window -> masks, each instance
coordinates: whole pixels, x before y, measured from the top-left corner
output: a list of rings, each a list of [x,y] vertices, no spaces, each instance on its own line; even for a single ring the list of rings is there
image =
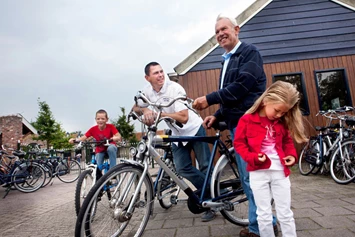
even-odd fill
[[[333,70],[321,71],[315,71],[315,78],[317,87],[320,109],[320,110],[324,110],[335,109],[344,106],[352,106],[349,89],[346,77],[345,70],[343,69],[331,69]]]
[[[309,115],[309,109],[308,100],[304,84],[303,75],[302,73],[291,73],[289,74],[285,74],[273,75],[273,82],[280,80],[283,81],[288,82],[296,86],[296,87],[300,94],[300,108],[302,112],[303,115]]]

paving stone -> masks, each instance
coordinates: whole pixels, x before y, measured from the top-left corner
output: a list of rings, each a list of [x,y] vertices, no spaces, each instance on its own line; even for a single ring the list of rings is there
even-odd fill
[[[315,231],[310,230],[309,232],[312,236],[327,237],[333,237],[337,236],[342,237],[354,237],[355,235],[355,233],[350,231],[346,229],[336,228],[338,229],[334,228],[336,229],[322,229]]]
[[[296,208],[298,209],[293,209],[294,217],[297,218],[312,217],[321,216],[323,215],[319,213],[314,210],[309,208]]]
[[[196,227],[182,228],[178,228],[177,233],[175,237],[185,237],[190,236],[199,237],[203,237],[210,236],[209,226],[198,226]]]
[[[322,217],[312,217],[311,219],[313,220],[321,226],[325,228],[334,228],[345,227],[343,228],[351,227],[355,225],[355,222],[345,216],[324,216]]]
[[[325,216],[329,216],[346,215],[351,215],[355,213],[351,211],[344,208],[340,206],[335,207],[323,206],[324,207],[320,207],[312,208],[316,211],[324,215]]]

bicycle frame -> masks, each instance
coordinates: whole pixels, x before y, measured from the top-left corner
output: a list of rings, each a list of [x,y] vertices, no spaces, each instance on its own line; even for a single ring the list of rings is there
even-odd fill
[[[154,131],[149,131],[147,135],[148,139],[145,149],[140,151],[145,153],[143,164],[144,169],[142,175],[139,180],[136,191],[133,196],[134,201],[137,197],[145,176],[148,174],[148,165],[147,158],[150,157],[159,164],[161,168],[165,171],[186,194],[189,198],[190,203],[189,208],[192,213],[198,214],[206,210],[211,207],[218,208],[222,208],[225,204],[217,201],[240,194],[244,192],[242,188],[229,193],[223,194],[217,197],[214,197],[209,200],[205,200],[206,191],[212,176],[213,162],[218,147],[225,151],[228,155],[228,149],[220,139],[219,133],[215,136],[179,136],[157,135],[156,136]],[[161,158],[161,156],[158,152],[153,144],[158,144],[164,142],[189,142],[194,141],[205,142],[213,144],[213,148],[211,154],[207,171],[200,197],[194,192],[186,182],[170,169]],[[130,214],[133,210],[133,202],[131,202],[127,211]],[[210,188],[212,191],[214,182],[210,182]],[[236,176],[237,176],[237,171],[233,169]],[[137,162],[137,164],[143,165],[142,164]]]

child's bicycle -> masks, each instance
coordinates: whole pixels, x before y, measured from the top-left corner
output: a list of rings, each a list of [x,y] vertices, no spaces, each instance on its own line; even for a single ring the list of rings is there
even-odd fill
[[[104,162],[102,165],[98,166],[95,156],[95,147],[99,145],[103,145],[107,146],[110,145],[111,140],[105,140],[101,141],[91,141],[79,142],[77,148],[85,147],[85,148],[89,147],[92,148],[91,155],[91,163],[87,166],[86,170],[83,171],[79,177],[76,187],[75,194],[75,209],[77,216],[79,212],[84,199],[85,199],[90,190],[95,184],[98,179],[102,177],[102,170],[104,174],[109,170],[110,166],[108,160],[108,155],[105,153]],[[107,191],[105,190],[110,187],[104,187],[103,191]]]
[[[149,162],[152,158],[188,196],[187,204],[190,211],[195,214],[199,214],[211,209],[218,211],[229,221],[235,224],[243,226],[248,225],[248,202],[240,183],[233,147],[228,149],[220,139],[219,129],[215,136],[172,136],[156,134],[158,123],[162,121],[179,126],[174,119],[167,117],[161,117],[162,108],[171,106],[176,101],[189,100],[184,96],[172,98],[168,104],[154,103],[150,102],[143,93],[139,93],[136,99],[141,99],[146,103],[158,109],[156,123],[149,127],[146,141],[141,141],[136,148],[141,155],[141,160],[134,161],[130,160],[122,160],[122,163],[109,170],[94,186],[83,203],[76,221],[75,236],[133,236],[137,237],[142,236],[150,217],[153,213],[154,199],[153,181],[149,172]],[[198,141],[212,143],[213,147],[206,176],[202,190],[194,190],[177,174],[167,166],[156,149],[154,145],[165,142],[187,142],[190,141]],[[110,198],[98,200],[102,189],[106,185],[111,183],[113,178],[117,178],[117,184],[115,188],[110,190]],[[215,165],[213,161],[218,150],[222,154]],[[192,108],[186,104],[188,109]]]

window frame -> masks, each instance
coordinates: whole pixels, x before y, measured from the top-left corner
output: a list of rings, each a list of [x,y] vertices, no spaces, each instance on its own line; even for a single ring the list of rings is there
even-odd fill
[[[293,73],[289,73],[273,74],[272,76],[272,80],[273,84],[276,80],[275,81],[275,77],[284,76],[296,75],[300,75],[301,88],[302,92],[302,93],[304,97],[305,105],[304,103],[305,108],[301,108],[302,115],[305,116],[310,115],[310,111],[308,99],[308,95],[307,95],[305,83],[304,78],[304,73],[302,72],[291,72]]]
[[[346,68],[331,68],[333,69],[315,70],[314,71],[314,77],[317,93],[318,100],[319,110],[323,110],[322,105],[322,100],[320,96],[320,90],[318,81],[317,77],[317,73],[330,72],[339,71],[343,71],[344,79],[343,79],[344,81],[347,93],[347,99],[346,97],[347,102],[346,106],[352,106],[352,100],[350,92],[349,84],[347,75],[346,70]]]

